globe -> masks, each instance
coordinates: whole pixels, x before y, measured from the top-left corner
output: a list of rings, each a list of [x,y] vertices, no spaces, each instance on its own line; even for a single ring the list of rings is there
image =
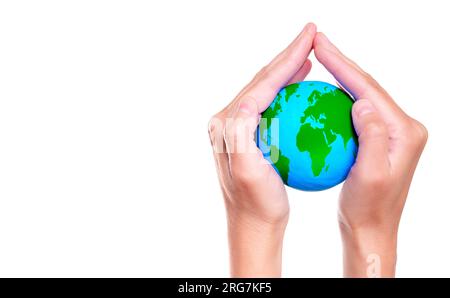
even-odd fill
[[[352,123],[351,112],[353,101],[347,94],[337,87],[327,83],[318,81],[305,81],[287,86],[279,92],[267,110],[263,112],[259,126],[257,130],[256,142],[265,159],[270,162],[285,184],[296,189],[307,191],[319,191],[333,187],[345,180],[356,158],[358,142]]]

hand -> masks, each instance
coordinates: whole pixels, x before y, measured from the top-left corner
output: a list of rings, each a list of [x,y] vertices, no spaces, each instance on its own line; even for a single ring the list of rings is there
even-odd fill
[[[253,80],[244,88],[230,104],[212,118],[209,125],[209,133],[220,183],[222,190],[227,213],[231,266],[231,276],[253,276],[275,277],[281,275],[281,253],[284,234],[289,214],[289,206],[286,192],[282,181],[272,166],[265,161],[254,140],[254,136],[261,114],[271,103],[281,88],[288,84],[303,80],[311,69],[311,63],[307,58],[311,50],[316,28],[314,24],[308,24],[294,41],[255,76]]]
[[[359,141],[359,147],[357,159],[341,191],[339,207],[339,218],[344,250],[344,275],[349,276],[394,276],[395,272],[397,233],[400,219],[414,172],[427,140],[427,131],[423,125],[406,114],[377,82],[354,63],[342,54],[322,33],[317,33],[314,42],[314,50],[317,58],[335,77],[341,85],[357,99],[353,107],[352,113],[354,125]],[[368,266],[368,262],[374,262],[375,267]]]

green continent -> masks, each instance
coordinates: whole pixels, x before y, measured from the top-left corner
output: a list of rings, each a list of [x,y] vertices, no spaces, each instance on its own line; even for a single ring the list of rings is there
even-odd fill
[[[277,162],[274,162],[274,165],[278,171],[284,183],[287,183],[288,179],[288,176],[290,168],[289,167],[290,161],[288,157],[284,156],[279,148],[273,145],[270,147],[271,155],[271,156],[275,155],[275,157],[278,157]]]
[[[322,93],[314,90],[308,98],[309,105],[300,119],[302,124],[297,134],[296,146],[302,152],[308,152],[311,158],[312,164],[312,171],[315,176],[319,176],[325,165],[325,160],[332,148],[331,145],[339,135],[343,138],[345,149],[349,140],[353,138],[356,144],[356,137],[350,120],[351,114],[352,102],[343,91],[338,89]],[[318,127],[312,126],[309,122],[316,123]]]
[[[344,92],[338,88],[333,91],[330,91],[325,93],[321,93],[317,91],[312,92],[308,99],[310,106],[304,111],[304,115],[300,120],[303,124],[307,118],[311,118],[314,121],[323,125],[323,130],[326,136],[327,143],[330,144],[336,140],[337,135],[339,135],[343,138],[345,149],[349,140],[353,138],[356,144],[356,138],[351,121],[347,121],[347,119],[351,119],[352,102]]]
[[[278,94],[275,99],[273,103],[273,107],[272,105],[267,108],[267,110],[262,114],[262,118],[268,119],[267,120],[267,129],[269,130],[270,128],[272,119],[276,117],[281,111],[282,113],[281,100],[281,96],[282,95]]]
[[[282,97],[279,93],[277,95],[270,107],[266,109],[262,115],[262,118],[267,120],[267,127],[265,128],[261,126],[260,127],[260,135],[262,136],[262,140],[267,144],[267,140],[264,136],[263,130],[266,129],[269,131],[271,127],[272,121],[272,119],[277,117],[282,110],[282,106],[281,101]],[[287,103],[292,95],[296,92],[300,84],[299,83],[295,83],[285,87],[285,102]]]
[[[270,128],[272,123],[272,119],[277,117],[277,115],[281,112],[282,112],[281,100],[281,96],[279,93],[274,100],[272,105],[264,111],[261,118],[266,120],[266,127],[263,126],[265,125],[260,125],[258,129],[259,129],[259,133],[261,137],[261,139],[266,145],[268,144],[268,140],[265,135],[263,131],[267,131],[267,135],[269,135]]]
[[[332,147],[328,145],[322,129],[313,128],[310,124],[305,124],[301,126],[297,135],[296,144],[298,148],[301,152],[308,152],[310,156],[312,163],[312,171],[315,177],[319,176],[322,170],[325,165],[325,160],[327,156],[330,152]]]
[[[272,120],[274,118],[281,112],[282,112],[282,108],[281,101],[282,97],[279,93],[277,95],[270,107],[265,110],[261,117],[267,119],[267,130],[269,130],[271,126]],[[285,88],[285,100],[286,104],[288,102],[290,97],[295,93],[299,86],[299,83],[295,83],[297,84],[292,84],[286,87]]]
[[[286,103],[288,102],[291,96],[295,93],[298,88],[300,84],[298,83],[294,83],[296,84],[292,84],[285,87],[285,93],[286,91],[285,99]]]

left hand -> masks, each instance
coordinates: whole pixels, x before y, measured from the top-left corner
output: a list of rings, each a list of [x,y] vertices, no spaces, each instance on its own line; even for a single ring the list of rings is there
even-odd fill
[[[273,276],[281,276],[281,254],[284,231],[288,221],[289,207],[286,191],[282,180],[270,164],[264,159],[262,154],[257,147],[253,137],[258,124],[261,113],[267,109],[281,88],[288,84],[303,80],[311,68],[311,63],[307,58],[311,50],[316,28],[314,24],[308,24],[293,42],[271,62],[260,71],[254,78],[237,96],[229,105],[212,117],[209,127],[210,140],[214,150],[214,157],[227,212],[231,267],[231,276]]]

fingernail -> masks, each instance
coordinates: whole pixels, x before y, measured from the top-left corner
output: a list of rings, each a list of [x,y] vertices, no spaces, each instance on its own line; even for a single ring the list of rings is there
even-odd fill
[[[356,113],[358,117],[374,112],[374,108],[370,101],[368,100],[359,100],[355,103],[357,104],[357,108]]]

